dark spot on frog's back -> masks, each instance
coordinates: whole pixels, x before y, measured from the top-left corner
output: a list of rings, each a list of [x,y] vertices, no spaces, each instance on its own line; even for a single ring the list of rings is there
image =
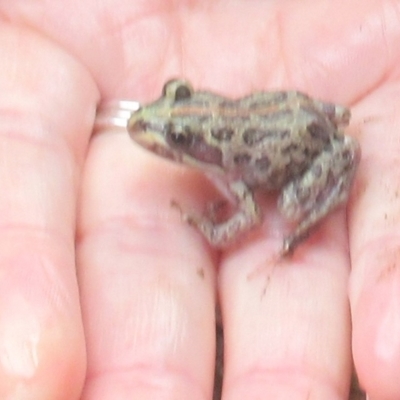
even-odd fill
[[[286,155],[290,155],[293,154],[299,150],[299,148],[298,144],[294,143],[289,143],[281,149],[282,154]]]
[[[264,129],[250,128],[245,130],[243,134],[243,140],[245,144],[251,147],[257,145],[263,141],[268,139],[279,140],[285,139],[290,134],[290,130],[286,129]]]
[[[257,169],[264,171],[268,170],[271,164],[269,157],[265,156],[262,157],[255,160],[255,164]]]
[[[234,156],[234,163],[237,165],[241,166],[246,165],[251,161],[251,157],[249,154],[245,153],[239,153]]]
[[[332,131],[330,130],[326,123],[322,123],[322,121],[315,120],[313,121],[307,125],[307,130],[310,135],[313,139],[319,139],[324,141],[328,141],[329,139],[329,133]]]
[[[224,127],[222,128],[212,128],[211,130],[211,134],[216,140],[221,141],[230,141],[233,135],[234,135],[234,131],[232,128]]]

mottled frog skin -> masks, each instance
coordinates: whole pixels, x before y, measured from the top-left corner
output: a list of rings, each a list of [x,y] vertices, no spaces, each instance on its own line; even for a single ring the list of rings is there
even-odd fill
[[[236,212],[224,222],[216,223],[211,216],[194,216],[184,213],[185,219],[200,230],[212,245],[220,247],[228,244],[240,234],[262,222],[262,215],[254,197],[254,191],[259,188],[271,191],[279,191],[278,207],[283,216],[295,224],[295,229],[283,240],[282,255],[290,254],[317,223],[339,205],[346,202],[357,167],[360,152],[358,143],[354,138],[344,135],[343,128],[349,124],[350,111],[345,107],[313,99],[297,91],[258,92],[240,99],[232,100],[207,91],[194,91],[190,83],[184,80],[177,79],[166,82],[160,99],[142,107],[132,115],[128,123],[128,130],[134,142],[159,155],[204,171],[214,182],[229,200],[234,201],[237,207]]]

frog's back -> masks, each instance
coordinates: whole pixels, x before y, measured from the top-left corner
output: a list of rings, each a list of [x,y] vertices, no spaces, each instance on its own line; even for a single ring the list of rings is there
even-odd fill
[[[314,101],[302,93],[294,92],[262,92],[237,100],[230,100],[217,96],[210,101],[210,95],[202,97],[200,92],[196,98],[192,98],[190,108],[197,111],[197,123],[193,125],[193,112],[191,123],[193,129],[196,125],[207,143],[221,150],[222,156],[223,169],[231,179],[242,179],[250,186],[263,186],[269,189],[278,189],[305,170],[313,158],[321,152],[323,148],[329,145],[332,135],[336,135],[336,127],[327,115],[323,113],[315,106]],[[203,114],[201,110],[209,110]]]
[[[273,122],[268,120],[262,127],[250,127],[244,129],[241,138],[243,153],[252,156],[246,158],[240,155],[226,162],[232,166],[229,170],[243,174],[243,179],[251,186],[264,186],[270,189],[279,189],[287,182],[300,175],[308,166],[317,155],[330,145],[330,141],[335,132],[330,123],[323,119],[300,110],[290,115],[291,121],[283,117]]]

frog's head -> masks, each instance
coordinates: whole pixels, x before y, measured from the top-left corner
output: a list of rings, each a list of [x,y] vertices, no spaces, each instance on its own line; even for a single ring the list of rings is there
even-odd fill
[[[175,79],[169,81],[164,85],[161,98],[141,108],[132,114],[128,122],[127,129],[132,139],[141,146],[163,157],[182,163],[194,166],[207,168],[222,165],[222,154],[220,149],[207,143],[202,130],[197,131],[187,116],[187,111],[190,105],[194,91],[189,82],[181,79]]]

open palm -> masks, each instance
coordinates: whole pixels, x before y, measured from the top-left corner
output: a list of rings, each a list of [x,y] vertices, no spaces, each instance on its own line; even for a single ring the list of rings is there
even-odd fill
[[[400,343],[399,296],[399,200],[400,108],[399,71],[400,45],[399,1],[367,0],[304,2],[219,1],[44,1],[2,0],[0,6],[3,23],[0,27],[0,131],[0,174],[3,190],[0,199],[0,347],[0,397],[22,399],[211,399],[215,345],[215,304],[220,301],[225,335],[225,369],[223,399],[347,399],[353,359],[362,385],[374,400],[399,398]],[[352,107],[353,118],[347,133],[360,139],[362,157],[347,215],[341,209],[328,218],[292,259],[276,267],[270,256],[282,240],[284,225],[272,201],[265,200],[265,223],[252,237],[220,254],[209,248],[202,236],[183,222],[171,203],[174,198],[189,209],[202,210],[206,201],[215,198],[215,192],[201,174],[154,157],[133,144],[126,133],[111,129],[92,135],[96,108],[100,99],[129,98],[145,102],[157,97],[165,80],[179,75],[190,79],[195,86],[237,97],[260,89],[298,89],[320,98]]]

